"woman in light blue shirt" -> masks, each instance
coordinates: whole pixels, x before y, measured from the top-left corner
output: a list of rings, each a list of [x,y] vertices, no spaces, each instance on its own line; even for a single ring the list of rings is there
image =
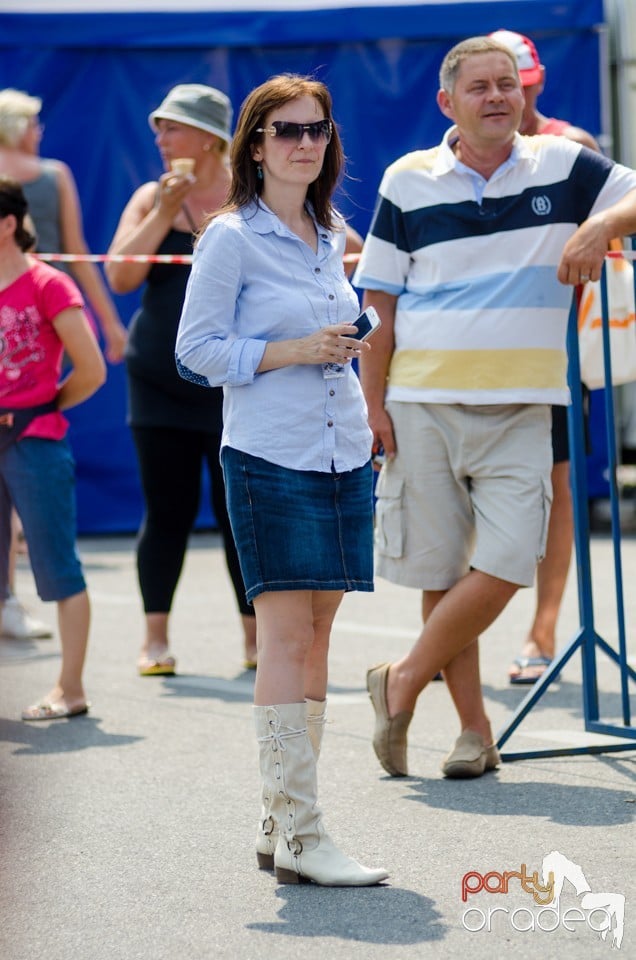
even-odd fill
[[[226,205],[212,216],[196,250],[175,348],[180,374],[196,383],[224,388],[223,466],[229,511],[248,597],[255,607],[259,650],[254,709],[263,785],[263,806],[257,834],[257,855],[260,868],[275,869],[279,882],[314,882],[326,885],[369,885],[387,878],[384,870],[369,870],[339,851],[325,832],[316,802],[316,766],[324,723],[330,629],[345,590],[373,590],[371,440],[363,395],[350,361],[370,346],[355,339],[358,300],[344,273],[345,224],[330,204],[344,161],[340,138],[331,118],[331,97],[323,83],[294,75],[280,75],[255,88],[242,105],[231,152],[232,186]]]

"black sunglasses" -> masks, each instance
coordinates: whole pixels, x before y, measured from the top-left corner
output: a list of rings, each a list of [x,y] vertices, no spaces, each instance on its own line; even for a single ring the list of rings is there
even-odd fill
[[[264,133],[274,137],[301,142],[306,131],[312,143],[324,139],[328,144],[332,136],[332,122],[328,118],[314,122],[304,124],[281,120],[273,121],[269,127],[256,129],[255,133]]]

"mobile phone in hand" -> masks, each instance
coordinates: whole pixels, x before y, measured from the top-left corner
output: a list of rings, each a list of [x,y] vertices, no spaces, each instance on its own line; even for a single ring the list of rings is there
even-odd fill
[[[373,464],[379,466],[377,467],[383,466],[386,461],[385,451],[382,444],[373,444],[372,450],[372,454],[371,459]]]
[[[352,335],[352,339],[365,340],[368,338],[378,329],[381,324],[380,318],[374,307],[370,306],[352,323],[357,327],[357,333]]]

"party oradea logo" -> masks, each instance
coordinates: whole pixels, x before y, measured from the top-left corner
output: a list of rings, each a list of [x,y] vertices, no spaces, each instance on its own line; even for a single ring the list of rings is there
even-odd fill
[[[471,933],[498,933],[511,928],[521,933],[538,932],[549,933],[561,928],[571,932],[583,931],[601,938],[617,949],[621,947],[624,931],[625,897],[621,893],[593,891],[581,867],[557,851],[552,851],[543,858],[541,871],[529,872],[525,863],[518,870],[492,871],[484,873],[473,870],[465,873],[461,880],[462,902],[467,905],[462,914],[462,926]],[[530,898],[522,905],[506,906],[500,899],[504,894],[517,904],[520,894]],[[498,899],[493,903],[483,895],[494,895]]]

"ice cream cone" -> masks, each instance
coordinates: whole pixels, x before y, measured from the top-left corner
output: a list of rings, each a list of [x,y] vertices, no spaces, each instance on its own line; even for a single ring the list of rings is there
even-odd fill
[[[193,173],[195,164],[195,160],[192,158],[176,158],[171,160],[170,164],[172,172],[176,173],[176,174],[185,176]]]

